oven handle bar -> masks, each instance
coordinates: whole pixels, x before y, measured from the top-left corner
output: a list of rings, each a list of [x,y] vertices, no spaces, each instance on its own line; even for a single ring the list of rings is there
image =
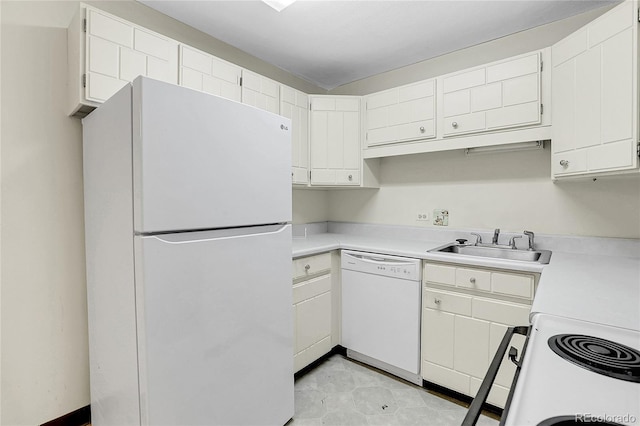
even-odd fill
[[[530,330],[530,326],[517,326],[515,327],[509,327],[506,332],[478,391],[471,404],[461,426],[471,426],[475,425],[480,415],[483,406],[486,401],[503,359],[509,347],[512,338],[514,334],[518,334],[527,336]],[[520,367],[517,363],[516,376],[519,374]],[[524,356],[524,349],[520,359]]]

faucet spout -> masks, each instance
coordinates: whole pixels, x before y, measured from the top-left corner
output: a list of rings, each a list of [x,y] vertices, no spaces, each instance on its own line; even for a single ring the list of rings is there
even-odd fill
[[[528,250],[533,251],[534,249],[534,232],[524,230],[523,232],[527,237],[528,235]]]
[[[492,244],[497,245],[498,243],[498,239],[500,231],[499,227],[494,230],[494,234],[492,240]]]

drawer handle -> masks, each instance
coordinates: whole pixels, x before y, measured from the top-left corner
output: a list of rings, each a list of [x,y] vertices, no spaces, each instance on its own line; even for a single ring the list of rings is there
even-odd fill
[[[434,303],[438,305],[440,305],[441,301],[440,299],[436,298],[434,298]]]
[[[310,268],[310,265],[308,264],[306,264],[304,268],[307,272]]]
[[[469,281],[470,281],[470,283],[474,284],[476,283],[476,279],[475,277],[471,277]]]
[[[454,121],[454,122],[451,123],[451,124],[453,128],[458,128],[458,123]]]
[[[419,129],[421,133],[424,133],[425,131],[425,129],[422,125]]]
[[[563,167],[566,168],[569,166],[569,161],[567,160],[560,160],[559,164]]]
[[[351,181],[353,180],[353,176],[351,175],[352,174],[348,175],[348,180]]]

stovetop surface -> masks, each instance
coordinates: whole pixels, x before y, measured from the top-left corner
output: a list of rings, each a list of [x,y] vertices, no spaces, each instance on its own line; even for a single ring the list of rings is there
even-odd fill
[[[640,383],[624,380],[590,371],[569,361],[552,350],[548,341],[558,335],[573,334],[590,336],[619,344],[640,352],[640,332],[543,314],[538,314],[533,317],[531,333],[526,354],[506,420],[504,425],[536,425],[549,418],[557,416],[578,416],[586,420],[600,419],[615,423],[634,425],[640,425]],[[600,346],[593,346],[589,349],[594,352],[604,352],[602,341]]]

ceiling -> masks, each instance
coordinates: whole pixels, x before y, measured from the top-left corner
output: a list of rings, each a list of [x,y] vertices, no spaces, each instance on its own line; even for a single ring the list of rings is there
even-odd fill
[[[420,1],[365,1],[299,0],[279,13],[259,0],[224,1],[182,0],[137,0],[144,4],[316,85],[325,89],[330,89],[347,83],[531,28],[617,2],[616,0],[578,0]]]

